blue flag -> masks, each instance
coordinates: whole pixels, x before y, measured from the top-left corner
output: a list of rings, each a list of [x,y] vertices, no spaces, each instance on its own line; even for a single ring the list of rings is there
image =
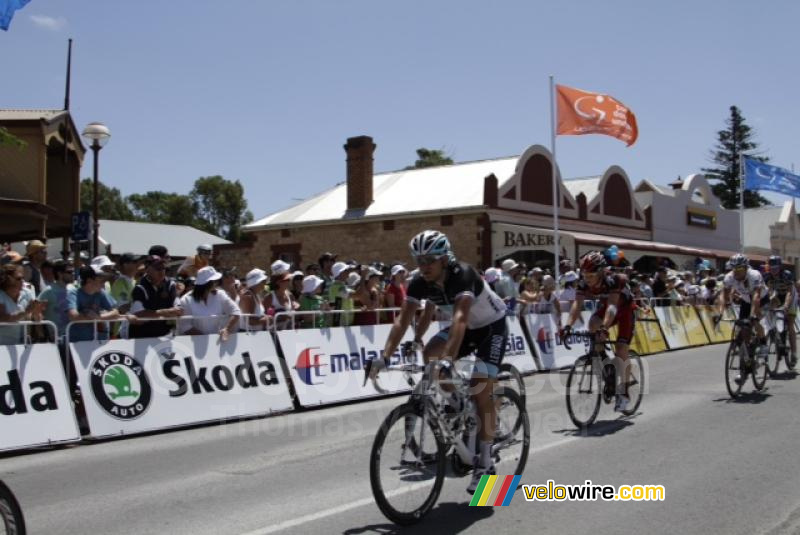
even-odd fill
[[[0,0],[0,29],[7,31],[16,10],[20,9],[26,5],[30,0]]]
[[[800,197],[800,176],[791,173],[787,170],[782,168],[766,164],[753,159],[745,158],[745,189],[750,190],[768,190],[794,197]]]

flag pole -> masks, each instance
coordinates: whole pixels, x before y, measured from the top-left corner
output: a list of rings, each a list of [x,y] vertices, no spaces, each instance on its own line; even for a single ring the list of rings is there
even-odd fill
[[[739,173],[740,204],[740,253],[744,254],[744,183],[744,154],[740,152],[739,159],[740,166]]]
[[[558,194],[556,154],[555,101],[554,76],[550,74],[549,78],[550,88],[551,142],[552,166],[552,187],[553,195],[552,195],[554,239],[554,278],[558,289],[559,285],[559,226],[558,213],[559,209]]]

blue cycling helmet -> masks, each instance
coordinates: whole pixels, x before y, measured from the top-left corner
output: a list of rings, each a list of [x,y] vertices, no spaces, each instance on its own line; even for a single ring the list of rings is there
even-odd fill
[[[783,263],[781,256],[777,255],[774,255],[769,257],[768,261],[768,265],[772,267],[773,266],[782,267]]]
[[[409,244],[410,252],[413,257],[432,255],[439,256],[451,255],[451,247],[447,236],[440,232],[435,230],[426,230],[413,237]]]

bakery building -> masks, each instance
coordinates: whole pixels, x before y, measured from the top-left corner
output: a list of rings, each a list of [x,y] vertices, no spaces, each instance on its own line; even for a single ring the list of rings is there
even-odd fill
[[[521,156],[462,163],[446,166],[373,174],[373,161],[376,145],[369,136],[350,138],[344,146],[346,157],[346,181],[292,207],[267,216],[243,228],[250,242],[216,248],[222,265],[267,266],[277,257],[304,267],[326,250],[363,262],[375,260],[409,262],[408,243],[413,234],[432,227],[448,234],[457,257],[485,269],[509,257],[533,265],[550,266],[553,262],[553,223],[552,154],[542,145],[530,145]],[[708,197],[708,204],[693,202],[694,191],[703,188],[699,178],[686,182],[696,189],[671,196],[652,185],[634,188],[624,168],[611,165],[602,175],[564,181],[556,165],[559,214],[559,250],[562,257],[574,259],[588,250],[618,245],[629,262],[644,268],[667,259],[680,266],[693,262],[698,257],[727,257],[738,248],[738,222],[732,227],[728,226],[729,211],[719,208],[717,198]],[[703,228],[703,242],[690,235],[695,231],[686,214],[715,212],[716,223]],[[684,232],[671,226],[677,210],[687,222]],[[737,247],[731,247],[730,236],[737,236]]]

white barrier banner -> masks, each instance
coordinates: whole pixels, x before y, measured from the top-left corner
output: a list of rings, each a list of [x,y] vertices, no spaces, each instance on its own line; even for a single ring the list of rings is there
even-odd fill
[[[576,359],[588,352],[588,342],[583,339],[575,339],[573,335],[569,341],[571,348],[567,350],[558,332],[556,322],[551,314],[527,314],[523,317],[534,344],[536,353],[543,370],[554,369],[572,366]],[[588,320],[589,312],[582,312],[580,321],[572,327],[576,331],[584,330],[581,323]],[[563,314],[562,324],[566,324],[567,313]]]
[[[503,362],[512,364],[515,367],[522,373],[534,372],[537,369],[532,349],[530,348],[524,335],[520,321],[517,316],[507,316],[507,322],[509,335]]]
[[[35,344],[30,346],[18,345],[0,346],[0,451],[50,444],[76,441],[81,439],[71,402],[63,368],[57,346],[53,344]]]
[[[237,333],[224,343],[217,335],[180,336],[173,338],[75,342],[70,345],[82,390],[91,434],[96,437],[136,433],[224,419],[259,415],[291,409],[293,405],[271,335],[266,332]]]
[[[364,367],[367,361],[376,358],[383,358],[383,349],[392,326],[388,324],[378,325],[278,331],[278,338],[300,405],[312,406],[377,396],[381,395],[368,380],[364,385]],[[380,377],[380,385],[390,393],[410,392],[410,387],[401,372],[383,372]],[[390,359],[390,365],[396,365],[402,361],[398,350]],[[402,341],[413,341],[413,332],[410,328]]]

